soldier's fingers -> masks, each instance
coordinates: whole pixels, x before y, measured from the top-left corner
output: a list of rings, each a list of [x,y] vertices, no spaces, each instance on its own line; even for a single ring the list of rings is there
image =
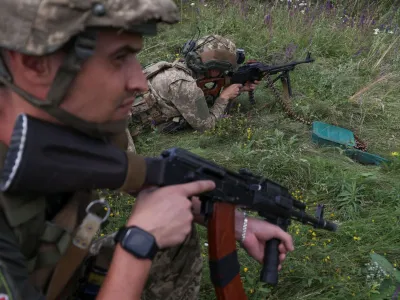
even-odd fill
[[[199,181],[194,181],[189,183],[181,184],[176,185],[167,187],[164,189],[169,189],[169,192],[178,193],[182,195],[187,197],[194,196],[200,194],[204,192],[213,190],[215,188],[215,184],[213,181],[209,180],[197,180]]]
[[[287,253],[288,251],[283,243],[280,243],[278,247],[280,253]]]
[[[280,253],[279,258],[280,263],[284,263],[283,262],[286,258],[286,254],[281,254]]]
[[[279,239],[284,245],[288,252],[289,251],[294,251],[294,248],[292,236],[278,227],[276,225],[273,232],[273,237]]]

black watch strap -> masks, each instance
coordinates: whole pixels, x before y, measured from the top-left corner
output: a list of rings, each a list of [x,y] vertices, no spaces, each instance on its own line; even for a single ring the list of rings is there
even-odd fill
[[[153,235],[137,226],[131,226],[129,227],[123,227],[119,230],[114,238],[115,243],[120,243],[122,248],[136,257],[142,259],[153,259],[157,253],[159,249],[155,239]]]

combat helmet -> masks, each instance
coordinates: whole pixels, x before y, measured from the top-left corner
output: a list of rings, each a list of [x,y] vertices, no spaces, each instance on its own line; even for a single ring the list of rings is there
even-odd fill
[[[238,50],[242,51],[242,49],[236,49],[236,45],[230,40],[219,35],[208,35],[199,39],[195,42],[189,41],[185,44],[182,51],[185,57],[185,61],[188,67],[198,74],[206,75],[209,70],[216,69],[224,72],[227,71],[232,71],[236,69],[238,65],[238,58],[239,54]]]
[[[64,47],[68,50],[64,61],[59,69],[45,101],[38,99],[16,86],[1,54],[0,55],[0,85],[5,85],[31,104],[42,109],[63,123],[93,136],[102,136],[108,133],[112,134],[121,131],[121,122],[98,123],[88,122],[75,116],[60,108],[60,106],[72,83],[84,63],[94,52],[96,41],[97,32],[103,28],[113,28],[144,35],[157,35],[157,23],[175,24],[179,21],[178,9],[173,0],[36,0],[5,0],[1,2],[0,17],[0,51],[11,50],[30,55],[40,56],[50,54]]]

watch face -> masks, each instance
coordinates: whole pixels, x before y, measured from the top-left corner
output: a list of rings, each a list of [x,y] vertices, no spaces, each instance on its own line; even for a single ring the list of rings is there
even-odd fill
[[[150,235],[136,228],[130,228],[127,232],[122,242],[122,246],[127,250],[136,256],[143,258],[148,258],[151,253],[151,251],[155,242],[154,238]]]

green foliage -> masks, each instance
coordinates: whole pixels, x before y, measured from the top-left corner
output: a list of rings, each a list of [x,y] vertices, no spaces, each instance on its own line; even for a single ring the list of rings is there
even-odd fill
[[[172,136],[152,132],[139,136],[135,141],[138,153],[145,155],[159,155],[162,150],[175,146],[185,148],[230,169],[248,168],[288,187],[296,198],[305,202],[311,215],[319,202],[326,205],[325,217],[340,224],[338,232],[334,233],[316,230],[294,222],[289,230],[295,240],[295,251],[289,254],[281,272],[278,287],[265,287],[258,279],[261,266],[240,249],[241,276],[249,299],[335,299],[390,299],[395,285],[399,286],[400,244],[400,84],[400,57],[398,53],[400,46],[398,23],[400,14],[396,1],[331,1],[331,7],[324,1],[312,1],[311,6],[300,6],[301,1],[292,0],[289,9],[287,1],[177,1],[181,12],[181,23],[171,27],[161,26],[159,36],[145,40],[145,50],[139,56],[143,65],[163,59],[171,61],[177,57],[183,44],[195,35],[197,25],[203,35],[214,33],[224,35],[234,40],[237,46],[246,50],[246,57],[272,63],[280,63],[304,58],[309,50],[316,61],[311,64],[298,66],[291,75],[294,96],[291,100],[293,110],[298,114],[353,130],[368,146],[368,151],[393,160],[390,166],[363,166],[346,157],[340,149],[318,147],[311,143],[310,127],[287,118],[267,87],[261,84],[255,94],[256,106],[249,105],[246,95],[239,96],[240,108],[230,117],[219,120],[215,129],[205,133],[185,131]],[[104,234],[123,224],[131,209],[133,198],[117,194],[110,194],[113,214]],[[199,228],[204,259],[204,270],[200,299],[209,300],[216,298],[209,278],[205,228]],[[371,256],[391,277],[374,284],[368,281],[366,264],[371,262],[370,253],[381,254]]]
[[[400,271],[396,270],[392,264],[383,256],[379,255],[375,253],[371,253],[371,262],[366,264],[366,271],[367,283],[370,288],[371,299],[378,299],[389,298],[393,294],[397,287],[400,283]]]

